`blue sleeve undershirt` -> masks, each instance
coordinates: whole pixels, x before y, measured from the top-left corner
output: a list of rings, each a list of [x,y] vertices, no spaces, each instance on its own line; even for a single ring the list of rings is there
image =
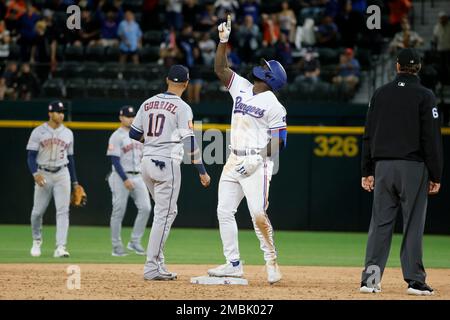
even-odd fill
[[[128,179],[127,175],[126,175],[122,166],[120,162],[120,157],[116,156],[110,156],[112,164],[114,167],[114,168],[121,178],[124,181]]]
[[[36,159],[37,159],[38,151],[32,150],[28,150],[27,157],[27,161],[28,167],[32,175],[34,175],[37,171],[38,167]]]

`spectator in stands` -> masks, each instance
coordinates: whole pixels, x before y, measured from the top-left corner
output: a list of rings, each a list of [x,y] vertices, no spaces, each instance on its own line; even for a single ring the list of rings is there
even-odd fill
[[[351,48],[355,46],[360,32],[365,26],[364,16],[361,13],[354,10],[353,9],[351,0],[346,0],[343,5],[339,13],[336,17],[336,24],[338,27],[339,32],[341,36],[340,43],[341,41],[342,46]]]
[[[213,3],[206,3],[203,9],[201,10],[199,20],[196,24],[199,31],[206,32],[213,31],[217,26],[217,22],[218,18],[215,14],[215,8]]]
[[[55,12],[62,12],[66,11],[67,6],[68,6],[65,2],[65,0],[48,0],[46,4],[45,3],[45,7]],[[99,1],[100,3],[103,1]],[[72,2],[71,4],[73,4]],[[81,5],[80,6],[81,8]]]
[[[236,13],[239,9],[239,2],[236,0],[216,0],[214,6],[215,6],[216,14],[216,15],[220,21],[221,20],[226,21],[228,13],[229,14],[230,14],[233,21],[237,20],[236,19]]]
[[[227,48],[227,57],[230,68],[235,71],[238,72],[242,62],[239,56],[231,45],[229,41],[228,43]]]
[[[332,16],[330,17],[336,18],[343,6],[344,7],[345,6],[345,2],[352,1],[350,0],[328,0],[325,5],[324,14],[325,15]]]
[[[181,30],[183,25],[183,17],[182,12],[183,0],[165,0],[166,4],[166,19],[169,28],[172,27],[177,31]]]
[[[354,58],[354,52],[352,48],[347,48],[344,53],[340,55],[340,62],[337,69],[337,75],[332,80],[335,85],[339,85],[343,84],[350,93],[353,94],[356,86],[359,82],[360,74],[360,66],[358,60]]]
[[[337,46],[338,34],[338,29],[331,16],[323,16],[321,23],[317,28],[316,32],[316,36],[317,46],[321,47],[325,47],[334,48]]]
[[[75,36],[75,40],[73,43],[74,46],[91,46],[96,44],[99,38],[100,32],[100,25],[97,19],[94,18],[89,10],[83,9],[81,12],[81,30],[79,30]]]
[[[111,46],[115,47],[119,45],[118,36],[118,26],[119,24],[117,10],[113,9],[114,8],[109,8],[105,15],[102,11],[97,11],[97,15],[101,26],[100,37],[99,44],[105,47],[109,47]]]
[[[21,57],[22,61],[30,61],[31,55],[31,49],[35,41],[37,35],[35,28],[36,23],[40,20],[40,16],[37,13],[35,8],[31,4],[27,4],[26,13],[19,18],[20,30],[20,37],[19,42],[21,50]]]
[[[18,76],[17,63],[15,62],[8,62],[6,69],[3,74],[0,78],[0,100],[7,98],[15,100],[17,96]]]
[[[315,18],[323,11],[323,7],[327,1],[328,0],[299,0],[298,2],[301,9],[300,14],[300,18],[302,24],[306,18]]]
[[[287,35],[289,42],[293,43],[295,38],[296,29],[297,21],[294,11],[289,7],[289,2],[284,0],[281,4],[281,10],[278,14],[278,19],[280,26],[280,31],[285,34]]]
[[[168,68],[174,64],[177,64],[182,59],[182,54],[177,44],[175,29],[174,31],[173,27],[170,32],[166,34],[164,41],[160,45],[160,58],[158,63],[163,65]]]
[[[276,44],[275,46],[276,52],[276,58],[284,67],[291,65],[293,62],[292,52],[292,48],[288,39],[287,35],[281,32],[279,40]]]
[[[19,32],[19,20],[25,13],[27,9],[26,8],[26,1],[24,0],[10,0],[7,4],[5,17],[6,26],[9,31],[14,35]]]
[[[4,18],[6,14],[6,0],[0,0],[0,20],[4,20]]]
[[[191,103],[200,103],[200,94],[203,81],[200,68],[199,68],[203,63],[202,55],[197,42],[193,34],[193,27],[190,25],[185,25],[179,38],[178,45],[183,55],[182,64],[188,67],[190,72],[190,79],[187,91],[188,97],[188,101]]]
[[[202,38],[199,42],[199,48],[200,48],[203,59],[204,65],[208,66],[212,66],[214,64],[216,45],[215,41],[212,40],[209,33],[207,32],[206,32],[202,34]]]
[[[148,30],[152,29],[152,30],[161,28],[160,27],[160,21],[158,8],[159,0],[143,0],[142,19],[141,25],[143,30],[147,31]]]
[[[262,43],[263,47],[272,46],[276,44],[279,38],[280,34],[280,27],[278,21],[278,16],[275,14],[267,15],[269,14],[262,14],[262,26],[263,38]]]
[[[395,54],[399,50],[406,48],[417,48],[423,45],[424,41],[417,32],[411,30],[409,22],[406,16],[402,21],[401,25],[402,31],[396,34],[391,42],[389,47],[391,52]]]
[[[247,63],[253,60],[254,53],[259,47],[260,38],[259,37],[259,30],[258,26],[254,24],[252,16],[249,15],[244,18],[244,24],[240,26],[237,35],[237,40],[239,49],[239,53],[243,61]]]
[[[295,78],[295,82],[299,83],[304,82],[314,84],[319,81],[320,73],[320,63],[318,59],[317,60],[317,55],[312,49],[308,49],[305,53],[303,58],[300,60],[295,69],[299,70],[300,75]]]
[[[136,22],[134,18],[134,14],[130,11],[125,11],[125,18],[119,25],[118,30],[118,34],[120,38],[120,46],[119,44],[120,51],[119,62],[124,64],[127,60],[127,57],[130,56],[134,64],[139,64],[139,57],[138,52],[142,45],[142,32],[139,26]]]
[[[401,31],[401,26],[403,19],[408,17],[409,12],[412,7],[412,0],[388,0],[388,5],[390,14],[389,17],[389,22],[391,29],[390,35],[392,36]]]
[[[439,22],[435,26],[433,32],[434,39],[439,56],[439,64],[440,78],[443,83],[450,83],[450,28],[449,17],[446,12],[439,12]]]
[[[253,19],[254,23],[258,25],[260,21],[260,8],[259,3],[255,0],[245,0],[240,2],[242,2],[242,4],[240,9],[241,15],[240,21],[242,21],[245,16],[250,15],[254,18]]]
[[[10,51],[10,47],[9,49],[11,39],[9,30],[6,27],[5,21],[4,20],[0,20],[0,65],[9,57]]]
[[[185,2],[183,5],[182,12],[184,20],[184,24],[188,24],[193,26],[195,30],[197,30],[196,26],[201,12],[201,9],[197,2],[199,1],[195,0],[185,0]]]
[[[21,68],[21,71],[18,77],[18,86],[17,88],[18,98],[24,100],[29,100],[37,96],[39,92],[39,80],[31,70],[29,63],[24,63]]]
[[[48,78],[51,63],[52,59],[56,62],[56,42],[53,37],[47,29],[47,25],[45,20],[41,20],[36,23],[36,40],[34,44],[33,43],[31,58],[30,62],[32,63],[37,62],[35,69],[37,75],[40,81],[43,82]]]

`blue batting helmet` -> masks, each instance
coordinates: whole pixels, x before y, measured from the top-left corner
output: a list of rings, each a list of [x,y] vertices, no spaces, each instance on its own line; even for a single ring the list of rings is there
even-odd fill
[[[287,75],[284,68],[279,62],[275,60],[271,60],[267,61],[264,59],[262,59],[263,64],[267,65],[267,70],[262,66],[257,66],[253,68],[253,75],[267,84],[272,90],[276,91],[281,89],[287,82]]]

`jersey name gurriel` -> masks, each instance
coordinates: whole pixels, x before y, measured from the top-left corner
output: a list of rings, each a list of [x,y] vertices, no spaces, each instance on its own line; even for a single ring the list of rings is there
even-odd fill
[[[165,110],[174,114],[176,113],[177,106],[169,101],[162,101],[154,100],[156,101],[151,101],[144,104],[143,109],[144,107],[144,111],[147,111],[152,109]]]

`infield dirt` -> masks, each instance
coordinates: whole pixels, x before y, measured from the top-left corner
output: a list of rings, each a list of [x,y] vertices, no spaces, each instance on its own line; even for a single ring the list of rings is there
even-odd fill
[[[67,285],[67,264],[0,264],[0,299],[93,299],[97,300],[110,299],[179,300],[214,300],[218,299],[229,300],[269,300],[338,299],[343,300],[358,299],[450,299],[450,269],[427,269],[428,282],[435,290],[435,295],[430,297],[420,297],[406,295],[406,283],[403,281],[400,268],[386,268],[382,283],[383,292],[379,294],[359,294],[359,287],[361,268],[339,267],[308,267],[280,266],[284,278],[278,283],[270,286],[266,280],[266,274],[263,266],[244,266],[245,276],[249,282],[249,286],[213,285],[195,285],[190,283],[190,277],[205,275],[207,270],[213,265],[169,265],[170,270],[178,273],[178,279],[174,281],[143,281],[143,265],[129,264],[79,264],[81,272],[81,289],[68,290]]]

